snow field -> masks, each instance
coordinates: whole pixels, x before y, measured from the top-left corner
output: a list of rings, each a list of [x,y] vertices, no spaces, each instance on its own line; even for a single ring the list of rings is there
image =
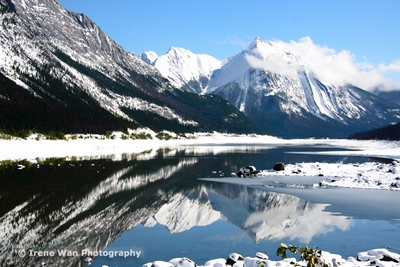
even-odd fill
[[[269,170],[262,170],[257,176],[321,176],[321,182],[315,186],[326,186],[351,188],[374,189],[400,190],[400,165],[396,160],[391,163],[369,162],[358,164],[326,163],[314,162],[290,164],[285,165],[285,170],[281,171]]]
[[[290,267],[297,266],[292,263],[296,263],[299,266],[307,266],[307,262],[303,261],[297,261],[296,258],[288,258],[278,261],[269,260],[267,255],[260,253],[256,254],[258,257],[242,257],[240,254],[232,253],[229,258],[233,255],[239,256],[243,259],[234,261],[230,264],[227,264],[227,260],[222,258],[209,260],[203,265],[198,265],[189,259],[187,258],[174,258],[167,262],[165,261],[156,261],[144,264],[142,267],[216,267],[275,267]],[[357,258],[351,257],[344,259],[340,255],[322,251],[321,259],[330,266],[335,267],[363,267],[367,266],[390,267],[396,267],[400,266],[400,254],[394,253],[386,249],[375,249],[358,253]],[[262,258],[258,256],[260,254],[266,255]],[[109,267],[105,265],[104,267]]]

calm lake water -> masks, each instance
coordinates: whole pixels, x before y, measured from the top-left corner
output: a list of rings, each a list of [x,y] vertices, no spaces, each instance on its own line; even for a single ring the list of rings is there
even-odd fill
[[[358,252],[376,248],[391,248],[392,252],[400,253],[400,210],[398,206],[399,192],[373,190],[277,188],[255,188],[197,180],[197,178],[229,176],[244,166],[253,165],[260,169],[270,169],[277,162],[281,161],[287,164],[299,162],[333,162],[358,163],[377,160],[368,158],[329,156],[287,152],[324,151],[328,147],[300,147],[290,146],[278,147],[256,146],[188,146],[145,151],[141,153],[99,157],[95,159],[48,159],[37,164],[22,162],[23,168],[16,163],[4,162],[0,165],[0,266],[37,266],[44,262],[48,266],[85,266],[85,253],[92,253],[95,257],[91,266],[137,266],[157,260],[169,260],[176,257],[189,257],[201,266],[209,259],[227,258],[230,253],[236,252],[246,256],[254,256],[257,251],[266,253],[273,259],[277,259],[275,252],[281,242],[320,248],[337,254],[356,257]]]

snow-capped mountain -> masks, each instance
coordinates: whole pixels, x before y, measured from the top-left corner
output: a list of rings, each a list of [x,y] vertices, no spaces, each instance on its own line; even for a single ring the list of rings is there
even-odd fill
[[[336,228],[343,229],[348,228],[350,222],[343,216],[334,216],[330,213],[324,211],[327,205],[311,203],[290,195],[270,192],[264,190],[228,185],[222,185],[214,189],[203,186],[181,193],[176,194],[170,202],[160,207],[154,216],[145,221],[144,225],[150,227],[158,223],[166,226],[172,234],[189,230],[193,227],[209,225],[220,219],[243,229],[252,240],[257,243],[262,240],[295,237],[306,243],[316,235],[329,232],[332,225]],[[313,225],[313,227],[306,227],[306,225]],[[319,218],[316,222],[314,218]]]
[[[207,86],[210,78],[213,71],[220,68],[222,66],[222,62],[209,55],[201,54],[197,54],[185,49],[177,47],[171,47],[165,55],[159,56],[154,52],[151,51],[142,53],[141,56],[142,60],[153,66],[160,71],[163,76],[167,78],[176,87],[185,89],[187,91],[198,93],[203,93]]]
[[[193,95],[174,87],[162,76],[158,70],[142,61],[138,56],[127,52],[107,35],[92,21],[85,15],[66,11],[57,0],[0,0],[0,43],[0,79],[3,86],[0,92],[0,115],[0,128],[7,130],[29,130],[75,132],[101,132],[146,126],[156,131],[165,129],[180,132],[202,130],[211,130],[224,131],[232,127],[244,131],[243,123],[252,128],[247,118],[228,103],[220,98]],[[212,110],[202,110],[202,106]]]
[[[278,41],[266,41],[256,38],[240,53],[228,59],[227,62],[213,72],[207,87],[202,93],[222,96],[264,129],[271,134],[287,137],[346,137],[352,132],[384,126],[398,121],[400,114],[400,106],[392,103],[351,84],[347,80],[351,74],[340,68],[338,62],[345,60],[347,55],[337,55],[324,51],[319,54],[311,40],[307,39],[295,44]]]

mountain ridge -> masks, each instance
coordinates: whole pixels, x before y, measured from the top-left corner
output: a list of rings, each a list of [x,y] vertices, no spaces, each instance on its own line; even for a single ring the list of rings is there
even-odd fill
[[[222,98],[194,95],[175,87],[154,68],[145,63],[137,56],[126,51],[107,35],[92,21],[86,15],[67,11],[58,1],[18,0],[0,0],[1,19],[0,40],[3,44],[0,53],[0,70],[8,84],[13,82],[17,83],[12,92],[4,87],[0,92],[0,106],[7,106],[0,117],[0,129],[4,132],[35,130],[49,132],[49,131],[102,133],[130,128],[148,127],[155,131],[169,130],[177,132],[210,131],[227,131],[249,133],[256,131],[249,120]],[[30,105],[28,110],[22,110],[16,97],[12,97],[18,90],[25,94],[27,89],[30,94],[26,95],[25,102],[35,103],[39,101],[40,105]],[[49,120],[41,121],[25,114],[35,114]],[[207,110],[197,108],[202,105],[207,106]],[[40,112],[36,106],[43,107]]]
[[[352,84],[346,80],[349,76],[346,69],[340,70],[341,62],[347,60],[350,55],[346,52],[337,53],[326,48],[316,46],[310,38],[303,38],[300,42],[264,41],[257,37],[241,52],[225,61],[220,68],[213,71],[206,89],[201,93],[221,96],[228,101],[265,130],[271,134],[289,138],[296,137],[336,137],[345,138],[352,132],[374,128],[396,122],[400,117],[400,106],[383,99]],[[350,72],[355,70],[349,67]]]
[[[86,15],[67,11],[58,1],[42,0],[0,0],[1,20],[0,41],[4,44],[0,51],[0,69],[2,82],[10,87],[0,90],[1,115],[0,120],[0,131],[8,133],[31,130],[48,132],[57,131],[69,133],[104,133],[116,130],[123,131],[129,128],[147,127],[155,131],[170,130],[178,133],[200,131],[208,132],[212,131],[242,133],[266,133],[287,138],[308,137],[347,137],[350,133],[367,130],[397,122],[400,117],[400,106],[377,97],[345,80],[352,74],[351,68],[341,70],[337,65],[326,71],[327,63],[317,58],[322,57],[337,63],[348,58],[349,54],[344,52],[336,53],[326,48],[316,47],[310,38],[304,38],[299,42],[266,41],[256,38],[240,53],[224,61],[203,54],[199,55],[183,48],[173,47],[163,57],[152,53],[143,53],[140,57],[126,51],[107,35]]]
[[[161,74],[165,77],[175,86],[179,88],[183,88],[187,91],[200,94],[203,93],[214,70],[221,67],[222,62],[209,55],[201,54],[196,54],[186,49],[172,46],[165,55],[159,56],[154,52],[149,51],[141,54],[140,58],[152,66],[159,70]]]

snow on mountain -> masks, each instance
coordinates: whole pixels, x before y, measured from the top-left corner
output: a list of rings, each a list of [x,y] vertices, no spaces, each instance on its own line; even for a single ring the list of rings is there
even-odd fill
[[[307,243],[316,235],[333,231],[332,227],[344,230],[348,229],[350,223],[345,216],[334,216],[330,213],[325,211],[326,205],[322,204],[313,204],[290,195],[274,193],[258,189],[225,185],[214,189],[203,186],[177,194],[167,203],[161,206],[155,214],[142,224],[147,227],[152,227],[158,223],[167,227],[171,233],[178,233],[189,230],[193,227],[209,225],[218,220],[226,221],[244,230],[252,240],[257,243],[265,239],[297,238],[303,242]],[[304,227],[311,225],[314,227]]]
[[[154,65],[154,63],[157,59],[159,57],[156,52],[151,51],[147,51],[143,53],[140,56],[142,60],[151,65]]]
[[[157,69],[151,66],[132,53],[127,52],[113,40],[85,15],[67,11],[57,0],[0,0],[0,43],[0,78],[2,83],[10,83],[7,77],[29,91],[29,95],[24,91],[10,90],[8,85],[0,93],[1,104],[9,106],[5,110],[13,110],[12,114],[2,113],[0,117],[0,128],[16,121],[21,121],[21,126],[13,124],[15,130],[26,126],[44,131],[81,132],[124,130],[141,126],[151,128],[155,131],[169,130],[174,131],[187,131],[211,129],[218,131],[229,129],[228,123],[238,129],[249,129],[242,126],[245,121],[250,125],[250,121],[227,102],[214,97],[195,96],[173,86],[160,73]],[[197,74],[188,72],[184,79],[191,75],[202,78],[200,72],[210,74],[209,68],[215,63],[208,56],[201,57],[193,56],[194,60],[205,61],[197,65]],[[32,114],[32,119],[18,113],[20,109],[19,102],[5,100],[20,98],[22,93],[28,106],[24,113]],[[147,61],[152,63],[158,55],[147,52]],[[39,109],[44,105],[36,104],[39,98],[46,104],[47,108]],[[196,106],[208,106],[208,110],[202,110]],[[189,70],[192,66],[181,66]],[[238,116],[242,116],[242,120],[237,120]],[[56,123],[63,120],[63,124]]]
[[[14,81],[26,90],[15,95],[16,90],[4,89],[0,95],[1,104],[10,106],[4,110],[20,110],[19,104],[6,99],[19,99],[27,90],[30,94],[25,102],[32,104],[23,114],[36,114],[22,123],[22,127],[40,128],[38,124],[48,123],[41,127],[53,130],[81,131],[120,130],[142,126],[157,131],[165,130],[182,131],[205,130],[251,132],[257,131],[285,137],[345,137],[354,132],[364,131],[397,122],[400,117],[400,106],[379,98],[357,87],[369,81],[367,73],[360,73],[351,59],[351,54],[345,51],[338,53],[328,48],[315,45],[308,37],[297,42],[267,41],[256,38],[245,50],[223,62],[207,55],[199,55],[182,48],[172,47],[163,57],[148,51],[139,57],[125,51],[86,16],[65,10],[58,1],[44,0],[0,1],[2,24],[0,28],[0,78],[4,84]],[[8,113],[3,114],[1,124],[7,126],[26,117]],[[63,116],[68,127],[61,127],[54,115]],[[52,106],[40,110],[38,99]],[[95,120],[97,125],[82,126]],[[202,96],[195,96],[184,91],[198,93]]]
[[[345,137],[356,131],[365,130],[382,126],[398,121],[400,117],[400,106],[384,100],[361,89],[365,86],[371,86],[370,74],[366,72],[360,72],[353,60],[352,55],[347,51],[337,52],[331,49],[314,44],[310,38],[303,38],[298,42],[264,41],[257,37],[240,53],[222,62],[212,60],[213,64],[206,64],[205,55],[196,55],[186,49],[173,47],[166,54],[155,59],[155,53],[146,52],[140,57],[145,61],[154,66],[168,79],[175,85],[186,90],[204,95],[208,94],[219,95],[227,100],[270,134],[288,137]]]
[[[59,51],[68,56],[73,60],[98,71],[110,79],[115,80],[120,77],[128,82],[133,86],[138,86],[131,76],[133,71],[139,74],[156,77],[157,71],[149,67],[133,54],[127,53],[86,16],[65,10],[58,1],[21,0],[12,2],[16,12],[3,13],[2,18],[6,26],[0,28],[0,36],[4,43],[0,53],[5,60],[0,63],[0,68],[2,72],[23,81],[25,73],[30,76],[40,76],[40,68],[47,66],[51,75],[62,78],[62,82],[68,85],[74,84],[96,99],[102,107],[125,118],[130,118],[125,113],[121,111],[121,107],[127,106],[136,109],[142,109],[150,105],[148,101],[132,97],[128,97],[113,93],[109,88],[105,89],[93,77],[81,72],[58,57]],[[158,107],[151,111],[163,115],[163,107]],[[1,3],[5,8],[8,3]],[[56,66],[57,62],[63,70]],[[160,87],[160,91],[168,89]]]
[[[213,71],[220,68],[222,64],[222,62],[209,55],[201,54],[197,54],[185,49],[177,47],[171,47],[168,52],[164,55],[157,57],[157,54],[151,51],[149,52],[144,52],[141,56],[142,60],[153,66],[160,71],[160,73],[170,81],[175,86],[179,88],[183,87],[185,90],[197,93],[202,93],[208,84],[208,81]]]
[[[171,233],[178,233],[186,231],[195,226],[202,226],[209,225],[221,218],[220,212],[212,209],[212,204],[208,201],[204,201],[208,198],[206,187],[202,187],[199,189],[194,189],[189,192],[181,193],[176,194],[172,200],[161,207],[157,212],[150,220],[166,226]],[[192,197],[196,195],[196,199]]]
[[[346,76],[341,73],[353,69],[350,67],[338,70],[342,60],[347,57],[347,53],[336,54],[329,50],[318,48],[308,39],[299,43],[286,43],[279,41],[266,41],[256,38],[245,50],[233,57],[219,69],[214,71],[206,91],[207,94],[216,94],[222,96],[253,120],[264,127],[268,131],[274,134],[288,136],[296,134],[300,137],[311,136],[336,136],[345,137],[356,129],[367,128],[372,128],[377,125],[386,125],[398,120],[400,112],[399,106],[379,98],[347,82]],[[310,51],[319,51],[320,60],[313,55],[309,55]]]

